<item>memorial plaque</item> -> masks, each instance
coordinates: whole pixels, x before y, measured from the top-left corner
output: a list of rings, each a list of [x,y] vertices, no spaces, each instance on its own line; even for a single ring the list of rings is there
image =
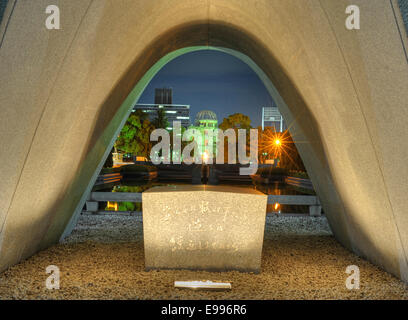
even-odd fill
[[[154,187],[142,193],[143,209],[143,221],[145,256],[145,269],[189,269],[215,271],[235,270],[259,273],[260,269],[267,201],[267,195],[250,188],[199,185],[193,186],[172,186]]]

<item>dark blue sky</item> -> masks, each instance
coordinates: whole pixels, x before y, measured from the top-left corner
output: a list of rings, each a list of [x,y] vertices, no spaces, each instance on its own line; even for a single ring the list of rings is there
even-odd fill
[[[234,113],[242,113],[249,116],[253,127],[261,125],[261,107],[271,105],[272,99],[258,76],[242,61],[228,54],[211,50],[205,50],[182,55],[165,65],[152,80],[141,96],[139,103],[154,103],[154,88],[171,87],[173,91],[173,104],[189,104],[191,121],[193,121],[197,112],[206,109],[214,111],[217,115],[219,123],[227,116]]]

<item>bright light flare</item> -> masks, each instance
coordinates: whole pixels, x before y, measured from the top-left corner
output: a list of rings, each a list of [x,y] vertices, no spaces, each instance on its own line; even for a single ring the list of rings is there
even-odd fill
[[[260,145],[261,151],[264,151],[271,155],[272,155],[273,158],[278,158],[282,152],[285,152],[285,149],[288,148],[288,144],[290,140],[289,134],[286,132],[277,132],[270,130],[265,130],[262,135],[262,141]]]
[[[208,152],[206,150],[203,154],[203,162],[206,163],[208,162],[209,158]]]
[[[114,211],[118,211],[118,203],[116,202],[112,202],[108,201],[107,206],[108,211],[110,209],[114,209]]]

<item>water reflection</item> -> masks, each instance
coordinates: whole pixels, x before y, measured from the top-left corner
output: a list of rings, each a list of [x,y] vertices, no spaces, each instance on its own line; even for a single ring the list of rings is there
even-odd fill
[[[272,184],[259,184],[253,183],[252,187],[257,190],[263,193],[270,195],[308,195],[306,194],[315,195],[314,191],[293,186],[280,182],[276,182]]]
[[[259,184],[255,183],[249,184],[250,183],[219,184],[222,186],[226,186],[248,188],[253,188],[267,195],[304,195],[309,194],[313,195],[315,194],[312,190],[302,189],[282,183],[278,182],[272,184]],[[155,186],[165,186],[186,185],[190,185],[187,183],[166,183],[153,181],[145,182],[140,182],[124,181],[124,184],[115,185],[114,187],[102,190],[100,191],[109,192],[124,192],[141,193]],[[102,204],[105,210],[110,211],[142,211],[142,203],[124,202],[108,202],[103,204]],[[308,206],[304,206],[282,205],[277,203],[267,205],[267,212],[280,213],[308,213],[309,211]]]
[[[137,193],[141,193],[149,189],[154,186],[160,186],[168,184],[148,182],[143,183],[137,182],[131,183],[133,182],[129,182],[124,185],[117,185],[112,188],[103,190],[105,192],[122,192]],[[142,204],[133,202],[107,202],[105,209],[107,211],[142,211]]]

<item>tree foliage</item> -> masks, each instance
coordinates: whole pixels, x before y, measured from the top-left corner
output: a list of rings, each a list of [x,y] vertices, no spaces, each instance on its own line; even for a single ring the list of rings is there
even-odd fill
[[[218,127],[224,131],[228,129],[234,129],[236,137],[238,142],[238,129],[243,129],[247,131],[246,138],[246,147],[247,155],[249,155],[249,147],[250,137],[249,130],[251,127],[251,121],[249,117],[243,114],[239,113],[234,114],[230,115],[226,118],[224,118],[222,122]],[[224,140],[224,162],[227,163],[228,161],[228,141],[226,137]],[[238,143],[236,145],[236,153],[238,156]]]
[[[285,137],[285,142],[286,146],[285,151],[282,155],[281,160],[281,164],[280,166],[289,170],[297,170],[301,171],[306,172],[306,170],[297,148],[295,144],[291,135],[288,130],[287,130],[283,133],[286,138]]]
[[[251,125],[251,121],[249,117],[243,114],[239,113],[234,113],[236,114],[230,115],[226,118],[224,118],[222,123],[219,126],[220,129],[225,130],[232,128],[235,129],[249,129],[251,128],[250,123]]]
[[[159,108],[157,111],[157,115],[155,119],[153,121],[153,126],[154,124],[155,128],[159,128],[166,129],[169,125],[169,123],[166,116],[165,117],[165,112],[163,108]]]
[[[147,115],[140,110],[138,110],[130,115],[120,133],[120,134],[115,143],[115,148],[119,151],[126,153],[132,153],[133,155],[142,156],[149,158],[152,145],[150,141],[150,136],[151,132],[155,129],[155,126],[147,119]]]

